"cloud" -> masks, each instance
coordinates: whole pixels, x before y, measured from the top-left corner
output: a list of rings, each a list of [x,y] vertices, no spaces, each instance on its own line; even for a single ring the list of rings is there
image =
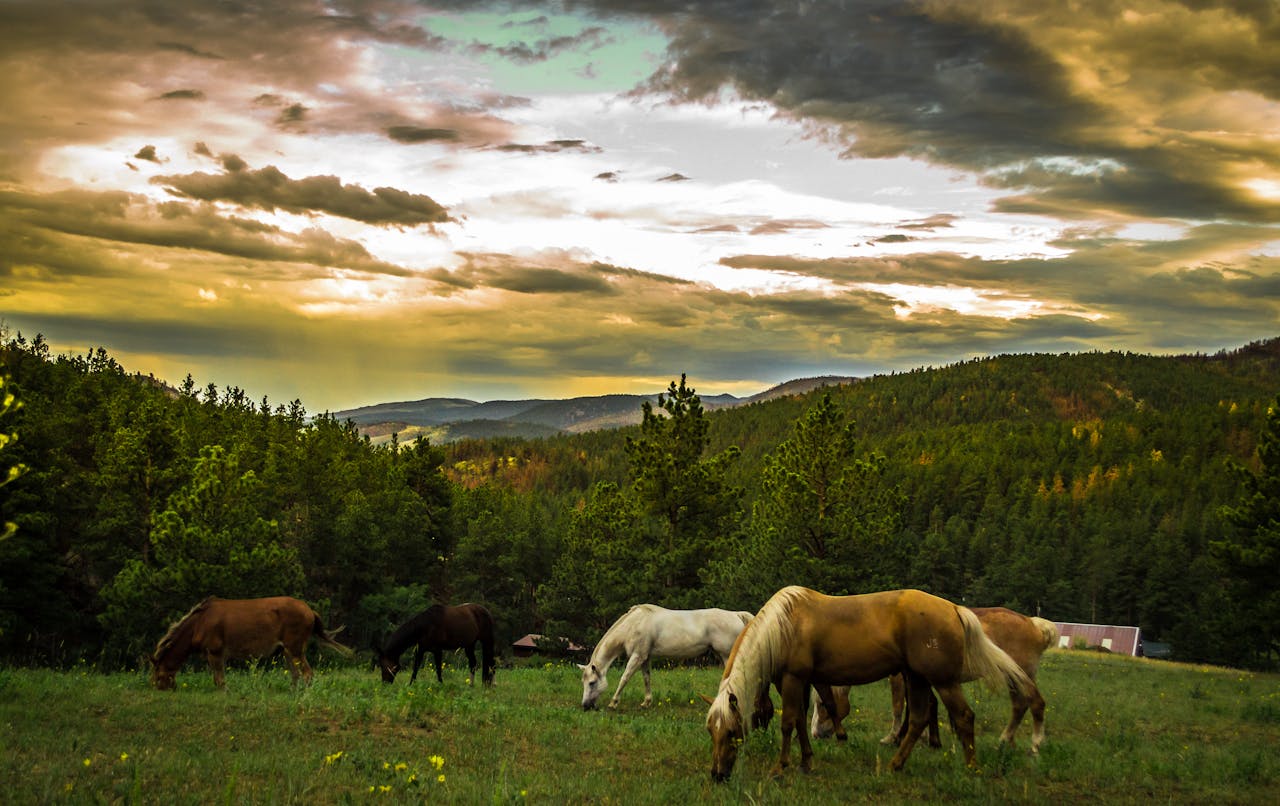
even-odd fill
[[[458,137],[458,131],[452,129],[442,128],[434,128],[406,125],[389,126],[386,131],[388,137],[398,142],[409,144],[414,144],[437,141],[456,141]]]
[[[531,64],[545,62],[554,58],[562,53],[581,50],[589,52],[613,41],[604,27],[592,26],[572,35],[556,36],[540,40],[532,44],[520,41],[504,46],[497,46],[486,43],[475,42],[467,48],[468,53],[479,56],[494,54],[520,64]]]
[[[765,101],[842,145],[847,154],[872,158],[906,156],[976,172],[998,188],[1017,191],[1001,210],[1056,215],[1120,214],[1277,222],[1280,218],[1280,195],[1251,192],[1245,182],[1260,174],[1279,180],[1280,142],[1265,134],[1277,127],[1276,103],[1280,93],[1280,23],[1266,4],[1137,0],[1119,8],[1111,4],[1049,5],[1021,0],[911,2],[860,0],[793,4],[759,0],[738,3],[655,1],[639,5],[619,0],[596,0],[592,5],[602,14],[640,12],[659,22],[672,39],[665,61],[647,86],[681,100],[711,102],[728,89],[751,101]]]
[[[145,145],[137,152],[132,156],[136,159],[144,160],[157,163],[161,162],[157,155],[155,146],[151,145]]]
[[[597,146],[592,145],[581,139],[559,139],[540,144],[526,144],[510,143],[497,146],[495,150],[507,152],[533,154],[570,152],[590,154],[601,153],[602,149]]]
[[[301,214],[321,212],[375,225],[415,226],[442,223],[452,220],[445,209],[427,196],[381,186],[370,191],[355,185],[345,185],[336,176],[314,176],[296,180],[288,177],[272,165],[256,171],[240,169],[221,174],[194,173],[182,175],[157,176],[151,180],[184,197],[208,201],[229,201],[245,207],[273,211],[278,209]]]

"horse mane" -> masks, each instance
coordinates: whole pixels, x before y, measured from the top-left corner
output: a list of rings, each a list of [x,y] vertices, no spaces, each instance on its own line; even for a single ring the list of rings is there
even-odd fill
[[[171,623],[166,633],[158,642],[152,656],[153,662],[160,660],[163,654],[167,652],[177,639],[178,635],[183,631],[194,617],[204,612],[216,597],[208,596],[194,606],[182,617]]]
[[[797,603],[812,596],[812,591],[799,586],[788,586],[775,593],[751,620],[746,623],[727,662],[717,695],[708,714],[709,720],[714,713],[725,719],[729,718],[729,694],[736,694],[744,726],[750,725],[759,691],[771,682],[776,670],[790,646],[794,631],[792,615]]]
[[[638,611],[652,612],[657,606],[648,603],[634,604],[620,617],[612,624],[598,642],[593,650],[589,663],[594,663],[601,648],[605,648],[611,651],[614,645],[621,642],[617,635],[627,628],[634,614]]]
[[[398,660],[409,645],[417,641],[419,635],[427,625],[440,619],[445,609],[445,605],[434,603],[395,629],[385,640],[380,648],[379,653],[390,658]]]
[[[1044,642],[1044,649],[1055,647],[1059,640],[1059,632],[1054,622],[1038,617],[1031,617],[1031,621],[1041,632]]]

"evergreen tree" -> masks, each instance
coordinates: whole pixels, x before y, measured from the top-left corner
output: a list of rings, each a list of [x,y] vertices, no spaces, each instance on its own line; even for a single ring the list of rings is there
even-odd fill
[[[708,420],[695,390],[687,385],[683,374],[678,385],[673,380],[666,394],[658,396],[658,407],[664,414],[657,413],[647,401],[643,404],[640,435],[626,439],[626,451],[633,479],[633,489],[641,506],[650,517],[654,532],[646,566],[656,569],[658,588],[653,594],[663,603],[672,606],[690,605],[697,601],[698,571],[716,549],[719,536],[731,530],[737,493],[725,483],[726,468],[740,453],[733,446],[710,458],[703,458],[710,444]]]
[[[893,542],[898,528],[899,494],[881,482],[885,457],[860,453],[852,427],[828,393],[794,424],[792,435],[765,459],[761,487],[743,544],[725,559],[716,562],[708,573],[717,589],[740,606],[755,608],[779,588],[789,584],[800,584],[837,596],[898,586],[905,572]]]
[[[1258,470],[1252,473],[1242,466],[1237,468],[1241,484],[1241,492],[1237,503],[1224,509],[1224,517],[1232,531],[1226,536],[1210,543],[1211,552],[1225,567],[1246,620],[1239,637],[1251,648],[1256,662],[1272,668],[1280,664],[1280,587],[1276,583],[1276,574],[1280,564],[1280,397],[1278,395],[1268,412],[1265,428],[1260,437],[1257,449]]]
[[[262,486],[253,471],[242,472],[237,460],[220,446],[209,446],[200,453],[191,482],[171,496],[165,509],[156,515],[152,530],[153,561],[130,560],[102,594],[108,606],[101,620],[134,651],[145,648],[167,621],[207,596],[238,598],[302,594],[304,575],[295,550],[282,545],[276,521],[263,518],[258,509]]]

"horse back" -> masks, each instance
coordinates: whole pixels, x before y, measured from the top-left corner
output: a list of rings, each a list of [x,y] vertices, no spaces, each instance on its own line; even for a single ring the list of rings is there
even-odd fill
[[[851,596],[827,596],[815,593],[802,613],[792,616],[798,638],[791,643],[809,657],[792,660],[811,665],[815,681],[836,685],[859,685],[876,681],[909,667],[933,681],[944,683],[959,679],[964,652],[963,628],[952,603],[918,590],[909,589]]]
[[[1012,610],[1002,607],[970,608],[978,617],[984,631],[991,640],[1008,654],[1033,680],[1036,673],[1041,655],[1046,646],[1043,632],[1031,618]]]
[[[204,650],[236,657],[252,657],[270,654],[282,643],[292,652],[301,651],[310,637],[317,617],[308,604],[293,598],[281,596],[256,599],[213,599],[202,616],[193,633],[193,646]]]

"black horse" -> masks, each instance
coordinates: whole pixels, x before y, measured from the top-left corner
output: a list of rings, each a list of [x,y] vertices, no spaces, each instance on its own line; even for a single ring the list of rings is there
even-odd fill
[[[481,605],[467,604],[452,606],[434,604],[395,630],[378,651],[378,662],[384,683],[392,683],[400,667],[400,658],[411,644],[416,644],[410,683],[414,682],[426,650],[432,650],[438,682],[442,682],[442,650],[463,649],[468,657],[470,678],[473,682],[476,663],[474,647],[477,642],[481,644],[483,666],[482,671],[484,685],[492,685],[495,671],[495,650],[493,619],[488,610]]]

